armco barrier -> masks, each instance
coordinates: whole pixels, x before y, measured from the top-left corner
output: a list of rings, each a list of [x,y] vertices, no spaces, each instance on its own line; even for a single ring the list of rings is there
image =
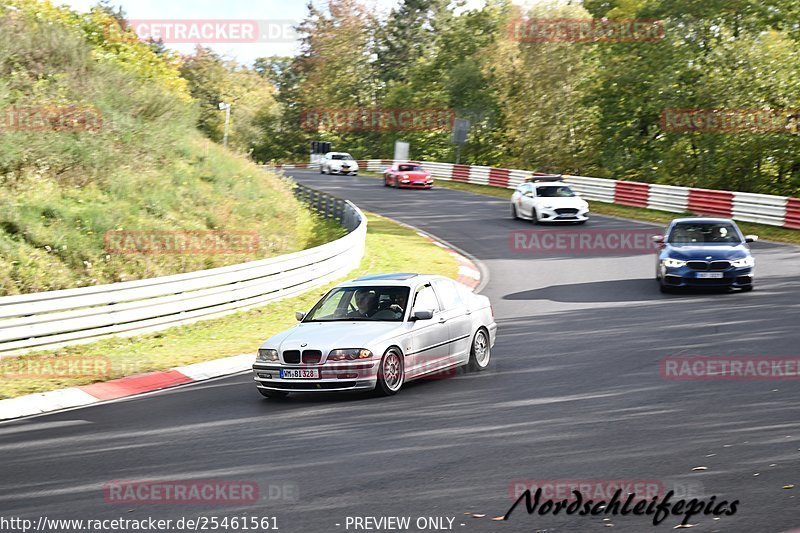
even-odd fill
[[[769,195],[704,189],[606,179],[564,174],[563,179],[571,184],[573,189],[588,200],[660,210],[669,212],[728,217],[743,221],[754,222],[800,230],[800,199]],[[421,162],[436,179],[448,180],[513,189],[530,177],[541,173],[522,170],[425,161]],[[372,160],[359,161],[359,167],[374,172],[382,172],[395,161],[389,160]],[[284,165],[278,168],[295,168],[294,165]]]
[[[119,283],[5,297],[0,298],[0,356],[13,355],[33,349],[88,342],[107,336],[134,335],[219,316],[262,305],[268,302],[296,295],[344,276],[358,266],[364,253],[367,220],[356,206],[344,200],[296,184],[296,194],[324,216],[338,221],[350,232],[338,240],[313,248],[277,257],[218,268],[162,277]]]
[[[795,229],[800,229],[800,199],[794,198],[789,198],[786,206],[785,221],[784,226]]]
[[[648,207],[649,191],[649,185],[645,183],[618,181],[615,186],[615,192],[614,203],[631,206],[640,207]]]
[[[733,199],[734,193],[726,191],[721,191],[691,188],[689,191],[688,204],[688,211],[703,215],[711,215],[723,217],[731,217],[733,208]]]

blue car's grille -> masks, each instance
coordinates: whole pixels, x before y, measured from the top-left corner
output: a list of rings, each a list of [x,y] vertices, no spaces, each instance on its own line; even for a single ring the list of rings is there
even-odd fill
[[[721,261],[688,261],[687,265],[690,269],[700,271],[705,271],[712,270],[717,271],[724,270],[728,269],[731,265],[730,261]]]

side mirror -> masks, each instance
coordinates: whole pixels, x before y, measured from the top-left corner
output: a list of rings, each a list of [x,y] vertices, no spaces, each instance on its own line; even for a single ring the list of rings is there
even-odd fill
[[[297,311],[296,310],[295,315],[297,321],[301,321],[305,319],[306,313],[302,311]]]
[[[756,242],[759,239],[757,235],[746,235],[745,238],[745,242],[748,243]]]
[[[413,313],[412,318],[415,320],[428,320],[432,319],[433,315],[433,310],[418,310]]]
[[[651,237],[653,242],[661,244],[665,243],[664,242],[664,236],[662,235],[656,235]]]

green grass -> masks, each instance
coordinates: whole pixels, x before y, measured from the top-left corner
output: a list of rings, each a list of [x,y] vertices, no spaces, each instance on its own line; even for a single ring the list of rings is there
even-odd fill
[[[680,216],[691,215],[691,213],[675,213],[594,201],[590,201],[590,212],[598,214],[661,224],[667,224],[673,219]],[[754,234],[765,240],[794,244],[800,244],[800,230],[788,229],[769,225],[737,221],[737,224],[745,234]],[[497,187],[444,180],[435,180],[435,186],[506,199],[510,199],[514,190]],[[382,177],[377,173],[363,173],[369,177]]]
[[[161,332],[128,338],[112,338],[85,345],[72,346],[49,352],[39,352],[0,361],[0,370],[16,376],[0,379],[0,399],[106,380],[139,373],[158,370],[255,351],[263,340],[295,324],[294,310],[308,310],[329,287],[321,287],[300,296],[272,303],[256,309],[221,318],[173,328]],[[365,256],[359,268],[345,278],[349,279],[365,273],[404,271],[440,274],[456,278],[458,265],[451,255],[418,235],[414,230],[373,214],[367,214],[369,223]],[[72,377],[35,377],[17,378],[17,369],[49,365],[65,357],[110,362],[110,372],[104,372],[101,380],[94,376]]]
[[[189,98],[158,80],[170,67],[146,45],[105,43],[121,54],[101,53],[76,26],[84,19],[75,15],[74,25],[42,22],[52,17],[62,22],[71,16],[54,14],[45,4],[24,1],[22,11],[0,7],[0,115],[16,109],[48,109],[91,108],[101,119],[94,128],[53,128],[31,131],[32,122],[0,124],[0,247],[0,296],[117,282],[228,265],[308,248],[340,236],[340,228],[317,217],[294,198],[288,185],[274,174],[266,173],[244,158],[206,140],[196,129],[197,113]],[[105,250],[104,234],[112,230],[143,231],[208,231],[257,232],[259,246],[247,254],[122,254]],[[147,67],[135,75],[135,65]]]
[[[185,142],[186,156],[160,168],[137,172],[133,165],[117,168],[108,176],[109,184],[89,183],[80,188],[63,186],[50,179],[23,182],[11,187],[0,187],[0,296],[125,281],[217,267],[301,250],[336,238],[342,234],[341,228],[320,218],[295,199],[288,184],[279,178],[197,136]],[[228,231],[257,233],[258,247],[246,253],[137,254],[121,253],[105,249],[104,236],[107,231],[135,232]]]

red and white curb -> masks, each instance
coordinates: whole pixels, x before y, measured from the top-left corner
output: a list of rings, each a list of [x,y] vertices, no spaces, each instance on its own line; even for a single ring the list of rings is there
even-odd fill
[[[443,249],[453,256],[458,264],[458,275],[456,280],[474,291],[481,281],[481,273],[477,266],[472,260],[446,245],[436,240],[431,236],[421,232],[418,232],[419,235],[425,238],[435,245]]]
[[[0,420],[6,420],[84,406],[109,401],[195,382],[238,373],[249,370],[255,359],[255,354],[243,354],[174,368],[164,371],[153,372],[75,387],[27,395],[0,401]]]

